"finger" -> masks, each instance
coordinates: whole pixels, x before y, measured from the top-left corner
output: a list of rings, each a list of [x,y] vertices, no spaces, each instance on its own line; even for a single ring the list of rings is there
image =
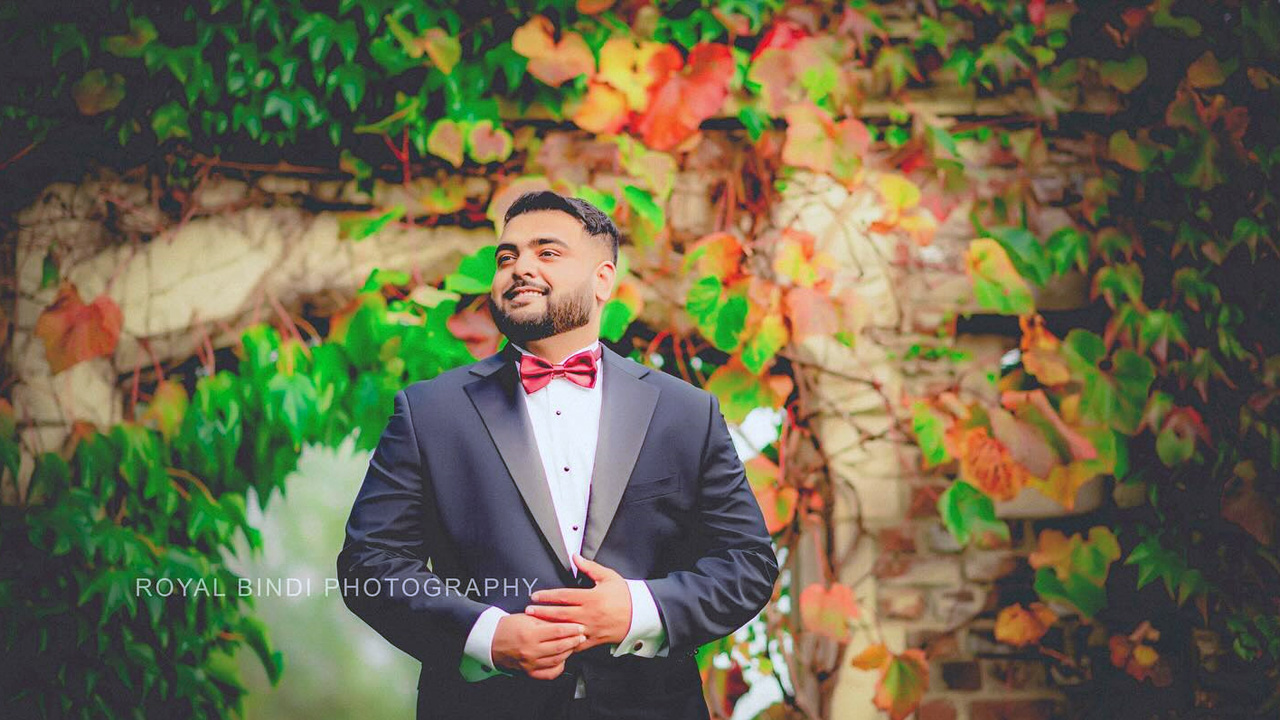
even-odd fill
[[[545,642],[539,649],[544,650],[549,653],[562,654],[569,654],[578,648],[586,639],[585,633]]]
[[[590,592],[590,590],[571,588],[554,589],[537,591],[529,597],[534,603],[541,603],[565,605],[575,605],[580,604],[586,599],[585,594]]]
[[[599,581],[607,579],[616,574],[613,570],[594,561],[588,559],[578,554],[574,554],[573,559],[579,570],[585,572],[592,580]]]
[[[564,623],[581,622],[580,611],[576,606],[560,606],[550,605],[544,606],[530,605],[525,608],[526,614],[555,623]]]
[[[545,669],[540,669],[532,670],[527,673],[532,679],[547,680],[552,680],[558,677],[564,671],[564,665],[562,663],[553,667]]]
[[[535,641],[541,643],[551,642],[586,634],[586,626],[578,622],[546,622],[536,632],[534,636]]]
[[[572,650],[557,653],[543,658],[536,659],[533,664],[533,669],[548,669],[563,664],[572,653]]]

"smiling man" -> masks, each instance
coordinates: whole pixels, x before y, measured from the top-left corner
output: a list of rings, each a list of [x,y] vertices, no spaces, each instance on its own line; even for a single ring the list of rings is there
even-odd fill
[[[694,654],[700,645],[732,633],[757,615],[772,595],[779,565],[715,395],[622,356],[599,341],[600,315],[615,282],[619,232],[607,215],[583,200],[548,191],[522,194],[508,210],[499,242],[489,308],[508,344],[489,357],[402,389],[354,504],[337,566],[345,588],[373,581],[385,591],[343,593],[347,605],[388,640],[424,663],[419,682],[418,718],[646,718],[676,720],[709,718]],[[416,593],[408,588],[451,583],[475,593]]]

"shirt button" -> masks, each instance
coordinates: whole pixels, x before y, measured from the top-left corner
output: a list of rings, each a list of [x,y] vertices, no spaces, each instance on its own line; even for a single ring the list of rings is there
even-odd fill
[[[572,530],[577,531],[579,528],[579,526],[577,525],[573,525],[572,528]]]
[[[560,415],[561,413],[561,411],[560,410],[556,410],[556,415]]]
[[[642,641],[638,641],[634,644],[633,649],[633,651],[637,651],[641,650],[643,646],[643,642]]]
[[[570,468],[567,466],[566,466],[562,469],[567,472]]]

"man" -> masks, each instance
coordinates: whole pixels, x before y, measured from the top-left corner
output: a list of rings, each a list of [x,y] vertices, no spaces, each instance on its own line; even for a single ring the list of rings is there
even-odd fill
[[[496,252],[496,273],[488,303],[496,324],[509,341],[502,350],[482,360],[401,389],[352,509],[337,567],[346,605],[394,645],[421,661],[417,718],[605,718],[700,719],[708,716],[694,654],[700,645],[730,634],[756,616],[771,596],[779,570],[768,533],[714,395],[619,355],[599,341],[600,316],[615,281],[619,234],[611,220],[588,202],[548,192],[526,193],[509,208]]]

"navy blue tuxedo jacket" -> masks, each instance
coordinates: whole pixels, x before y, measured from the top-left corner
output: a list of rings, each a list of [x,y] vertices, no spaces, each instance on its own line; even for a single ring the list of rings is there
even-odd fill
[[[491,604],[515,614],[529,605],[528,588],[591,587],[592,581],[571,571],[524,400],[520,396],[512,344],[482,360],[409,385],[395,395],[393,414],[377,445],[347,523],[345,543],[336,561],[345,604],[392,644],[421,661],[418,718],[559,718],[581,673],[594,718],[707,718],[695,653],[700,645],[730,634],[754,618],[771,597],[779,570],[762,515],[714,394],[630,360],[604,346],[600,427],[581,554],[619,572],[625,578],[647,580],[668,637],[669,651],[665,657],[612,656],[606,644],[570,656],[564,673],[554,681],[534,680],[518,672],[468,684],[458,672],[465,640],[476,619]]]

